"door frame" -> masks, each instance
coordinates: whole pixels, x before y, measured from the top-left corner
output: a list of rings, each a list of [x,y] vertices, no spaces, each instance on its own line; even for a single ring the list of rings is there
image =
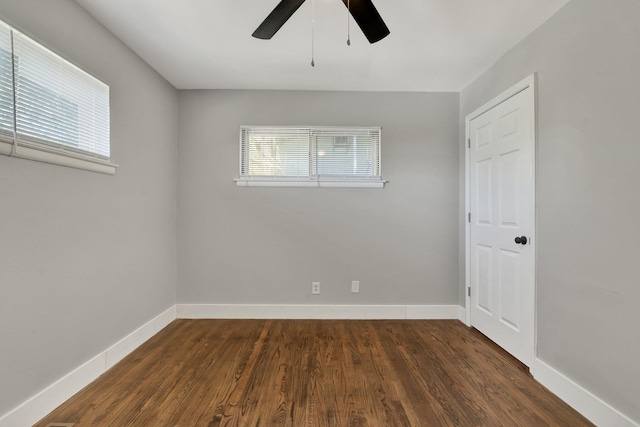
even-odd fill
[[[505,101],[531,87],[533,105],[531,109],[531,119],[533,136],[532,141],[532,173],[533,187],[531,209],[532,220],[531,231],[533,250],[533,280],[534,292],[533,311],[534,315],[533,324],[533,346],[534,352],[532,360],[536,358],[537,348],[537,235],[537,148],[537,105],[536,74],[533,73],[465,117],[465,137],[464,141],[465,159],[465,209],[464,214],[465,232],[465,322],[467,326],[471,327],[471,303],[469,294],[471,274],[470,267],[470,223],[469,219],[470,207],[470,166],[469,161],[470,151],[469,147],[470,139],[470,122],[474,119]]]

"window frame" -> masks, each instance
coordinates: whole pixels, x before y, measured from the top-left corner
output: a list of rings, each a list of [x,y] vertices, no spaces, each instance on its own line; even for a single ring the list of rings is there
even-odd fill
[[[350,126],[282,126],[260,125],[241,125],[239,140],[239,176],[233,180],[240,187],[291,187],[324,188],[383,188],[387,181],[382,178],[382,127]],[[275,175],[265,176],[250,175],[241,173],[248,168],[245,163],[243,134],[243,130],[261,130],[259,129],[279,130],[277,129],[308,130],[310,135],[309,142],[308,168],[309,176],[279,176]],[[377,144],[372,153],[375,159],[377,174],[372,176],[326,175],[313,174],[312,170],[317,163],[313,133],[318,131],[341,132],[354,131],[352,135],[357,136],[358,132],[367,131],[377,132]]]
[[[111,162],[110,128],[109,85],[69,61],[32,37],[16,29],[0,19],[0,25],[8,30],[11,43],[10,50],[12,73],[11,77],[13,88],[11,94],[13,98],[13,129],[0,135],[0,154],[8,156],[101,173],[113,175],[118,165]],[[107,104],[106,117],[102,116],[106,121],[106,138],[109,150],[109,157],[90,150],[77,149],[70,145],[45,138],[28,136],[17,131],[16,89],[17,85],[16,61],[17,57],[13,40],[16,35],[34,44],[47,55],[64,64],[64,70],[73,70],[69,75],[73,79],[78,79],[77,75],[90,80],[93,86],[101,86],[103,97],[106,93]],[[52,71],[52,75],[59,73],[61,71]],[[66,99],[63,95],[60,99]]]

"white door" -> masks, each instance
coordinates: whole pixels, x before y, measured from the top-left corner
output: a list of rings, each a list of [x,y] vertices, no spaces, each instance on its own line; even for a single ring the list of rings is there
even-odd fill
[[[535,290],[534,277],[535,254],[533,241],[535,220],[534,153],[534,128],[535,122],[533,88],[531,85],[469,121],[469,188],[470,226],[469,230],[470,288],[470,324],[476,328],[526,365],[531,366],[534,355]]]

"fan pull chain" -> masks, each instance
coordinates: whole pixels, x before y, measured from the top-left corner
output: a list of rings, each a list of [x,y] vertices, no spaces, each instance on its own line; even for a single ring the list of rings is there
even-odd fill
[[[311,66],[315,68],[314,57],[314,42],[315,12],[315,0],[312,0],[312,12],[311,41]]]
[[[348,7],[347,21],[348,25],[347,26],[348,32],[347,45],[349,46],[351,45],[350,36],[350,0],[347,0],[347,9]]]

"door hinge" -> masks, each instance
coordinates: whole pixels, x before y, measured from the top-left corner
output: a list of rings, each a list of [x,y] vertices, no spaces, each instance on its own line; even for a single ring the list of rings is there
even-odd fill
[[[471,223],[471,214],[469,211],[468,216],[468,222]]]
[[[468,296],[471,297],[471,289],[472,288],[468,287]]]
[[[468,141],[468,147],[470,150],[470,146],[471,142],[469,137],[467,141]]]

